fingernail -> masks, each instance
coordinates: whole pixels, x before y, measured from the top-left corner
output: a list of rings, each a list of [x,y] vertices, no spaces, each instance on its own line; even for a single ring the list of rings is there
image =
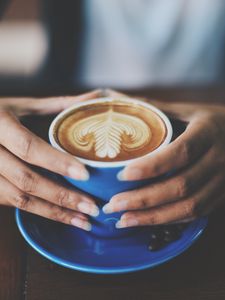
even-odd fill
[[[89,179],[89,174],[87,170],[85,169],[80,169],[77,167],[70,167],[69,166],[68,171],[69,176],[70,176],[75,179],[79,180],[86,181]]]
[[[113,213],[113,208],[111,204],[109,203],[105,205],[104,205],[102,209],[105,214],[108,214]]]
[[[131,227],[136,226],[138,225],[138,221],[135,219],[129,219],[125,220],[121,220],[116,223],[116,228],[120,228]]]
[[[74,226],[78,227],[87,231],[91,231],[92,227],[90,223],[86,221],[82,220],[78,218],[75,218],[71,219],[71,224]]]
[[[93,204],[92,204],[85,202],[80,202],[77,207],[78,207],[79,211],[81,212],[89,215],[95,217],[99,215],[99,211],[98,207]]]
[[[143,173],[140,169],[136,168],[131,168],[133,169],[129,169],[129,171],[125,170],[120,171],[117,175],[118,180],[122,181],[126,180],[130,181],[128,180],[138,180],[142,179]]]
[[[115,204],[115,203],[111,202],[112,200],[103,207],[103,211],[105,214],[109,214],[114,212],[117,211],[119,211],[126,210],[127,208],[128,200],[124,199],[122,200],[120,200],[116,202],[116,205]],[[115,210],[115,206],[116,208],[116,210]]]
[[[123,170],[119,172],[118,171],[117,178],[117,179],[121,181],[125,180],[124,177]]]

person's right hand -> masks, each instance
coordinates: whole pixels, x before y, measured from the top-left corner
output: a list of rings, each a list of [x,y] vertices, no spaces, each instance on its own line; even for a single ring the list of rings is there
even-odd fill
[[[29,99],[25,98],[9,99],[0,99],[0,204],[14,206],[26,211],[57,221],[76,226],[86,230],[91,230],[91,224],[89,223],[87,215],[95,216],[98,215],[98,209],[95,203],[89,196],[63,186],[36,172],[31,167],[32,165],[40,167],[62,175],[71,177],[80,180],[88,180],[88,173],[84,166],[71,155],[56,150],[43,140],[32,133],[20,123],[17,117],[28,114],[43,114],[56,113],[76,102],[98,97],[101,91],[94,91],[89,93],[78,96],[49,98],[43,99]]]

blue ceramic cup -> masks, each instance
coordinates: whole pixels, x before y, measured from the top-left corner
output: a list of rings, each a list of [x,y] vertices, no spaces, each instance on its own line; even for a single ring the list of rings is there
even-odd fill
[[[104,214],[101,208],[116,194],[141,187],[152,182],[154,179],[134,181],[120,181],[118,178],[118,173],[128,164],[141,158],[141,157],[124,161],[119,161],[105,162],[88,160],[80,157],[74,157],[86,165],[90,175],[89,179],[86,181],[80,181],[67,177],[65,177],[75,188],[89,194],[94,197],[100,209],[100,214],[91,220],[92,224],[92,232],[101,237],[107,237],[109,238],[122,236],[134,233],[135,229],[117,229],[114,224],[119,220],[122,213]],[[51,145],[61,151],[66,152],[59,144],[56,137],[57,126],[64,117],[79,108],[95,103],[100,105],[105,103],[112,102],[115,98],[109,97],[105,97],[81,102],[74,105],[60,113],[53,121],[49,129],[49,138]],[[152,111],[159,116],[164,123],[166,130],[166,135],[164,140],[159,147],[145,156],[149,156],[153,155],[167,145],[171,141],[172,135],[172,127],[170,122],[166,115],[161,111],[148,103],[136,99],[125,97],[127,98],[121,98],[121,102],[125,102],[131,105],[139,105]]]

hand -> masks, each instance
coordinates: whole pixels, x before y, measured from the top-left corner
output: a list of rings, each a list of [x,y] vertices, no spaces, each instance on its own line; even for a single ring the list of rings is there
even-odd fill
[[[217,105],[174,104],[156,102],[154,104],[171,116],[182,120],[188,123],[186,130],[174,141],[155,155],[144,158],[132,163],[125,168],[121,174],[122,180],[137,180],[169,174],[159,181],[139,189],[118,194],[113,197],[103,210],[107,213],[122,211],[126,211],[117,224],[117,228],[143,225],[147,225],[182,222],[188,222],[200,216],[206,215],[225,200],[225,107]]]
[[[99,96],[100,91],[94,91],[89,93],[78,96],[64,97],[59,97],[40,99],[25,98],[9,99],[0,99],[0,204],[15,206],[21,209],[50,219],[79,227],[86,230],[91,230],[91,225],[88,221],[86,214],[94,216],[98,215],[98,209],[93,200],[88,196],[63,186],[47,178],[32,170],[31,165],[40,167],[62,175],[69,176],[75,179],[82,180],[88,179],[88,173],[84,166],[71,155],[61,152],[57,150],[22,126],[17,117],[29,114],[43,114],[56,113],[78,101],[90,99]]]

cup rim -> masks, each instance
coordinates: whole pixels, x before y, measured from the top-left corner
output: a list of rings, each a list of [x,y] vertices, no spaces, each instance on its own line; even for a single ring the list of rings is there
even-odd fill
[[[129,164],[138,160],[154,155],[167,145],[169,144],[172,138],[173,132],[172,126],[170,121],[168,117],[160,110],[158,108],[147,102],[145,102],[136,98],[128,97],[100,97],[75,103],[73,105],[59,113],[53,120],[49,128],[48,137],[49,135],[49,140],[52,146],[57,149],[65,153],[70,153],[62,148],[57,142],[54,136],[54,129],[59,120],[71,111],[77,108],[87,105],[92,104],[94,100],[96,104],[97,103],[101,103],[114,101],[120,100],[124,102],[137,104],[145,107],[156,113],[160,117],[164,123],[167,129],[167,133],[166,137],[161,145],[157,148],[151,152],[139,157],[127,160],[121,161],[104,162],[98,161],[90,160],[73,155],[72,156],[84,164],[91,167],[109,168],[120,167],[124,167]]]

